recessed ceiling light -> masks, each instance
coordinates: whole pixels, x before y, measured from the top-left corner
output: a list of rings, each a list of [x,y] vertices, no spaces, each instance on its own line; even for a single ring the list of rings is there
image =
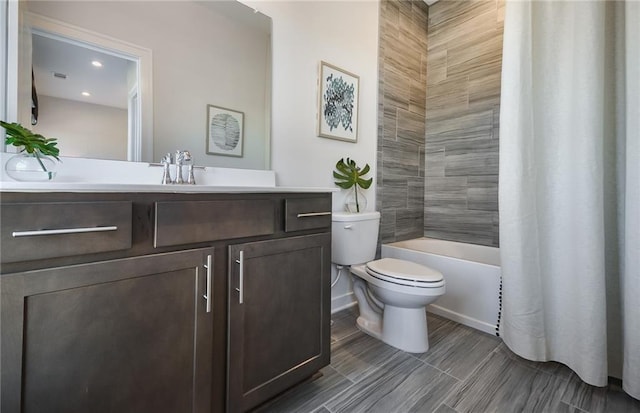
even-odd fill
[[[92,95],[88,92],[86,91],[84,91],[80,94],[82,94],[82,96],[88,97]]]
[[[95,67],[98,67],[99,68],[103,66],[103,65],[100,61],[94,60],[90,63]]]

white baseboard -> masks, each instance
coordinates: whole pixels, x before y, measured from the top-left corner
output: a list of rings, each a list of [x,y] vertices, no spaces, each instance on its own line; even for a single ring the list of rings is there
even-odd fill
[[[433,304],[432,304],[427,307],[427,311],[432,313],[457,322],[467,326],[487,333],[495,336],[497,326],[470,317],[450,310]]]
[[[336,297],[332,297],[331,304],[331,313],[333,314],[340,311],[351,307],[357,305],[357,301],[355,296],[352,291],[348,293]]]

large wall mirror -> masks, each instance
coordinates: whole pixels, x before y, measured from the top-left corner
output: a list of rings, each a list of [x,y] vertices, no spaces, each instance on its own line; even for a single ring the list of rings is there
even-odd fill
[[[270,169],[271,19],[236,1],[168,1],[164,2],[110,1],[87,2],[46,0],[20,2],[23,29],[20,36],[20,71],[18,120],[25,125],[32,125],[31,68],[37,97],[37,122],[32,129],[46,136],[58,138],[62,155],[106,159],[158,162],[164,154],[178,150],[190,150],[197,165],[255,169]],[[208,107],[228,108],[242,123],[242,156],[226,156],[224,151],[208,151],[208,142],[212,119]]]

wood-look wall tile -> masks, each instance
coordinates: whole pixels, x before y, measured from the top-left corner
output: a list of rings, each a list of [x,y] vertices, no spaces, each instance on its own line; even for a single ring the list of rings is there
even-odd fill
[[[495,3],[488,1],[480,1],[481,5],[486,11],[480,14],[461,16],[458,24],[443,24],[429,28],[428,35],[430,39],[428,46],[428,51],[432,48],[446,47],[468,37],[472,34],[483,33],[496,27],[496,14]]]
[[[389,140],[396,140],[397,132],[397,105],[385,105],[385,108],[383,110],[383,126],[382,135],[379,135],[381,138]],[[379,149],[382,149],[382,142],[379,138]]]
[[[437,119],[441,119],[457,115],[465,111],[469,105],[469,87],[468,76],[449,77],[445,80],[435,84],[427,85],[426,96],[426,116],[428,120]]]
[[[495,213],[490,211],[484,211],[460,209],[433,207],[425,207],[424,224],[425,222],[425,236],[461,242],[465,242],[484,245],[494,246],[494,234],[493,217]]]
[[[384,195],[382,201],[382,209],[397,208],[407,208],[408,197],[409,193],[408,186],[408,179],[406,176],[386,175],[384,178]]]
[[[441,49],[434,49],[429,51],[427,55],[427,91],[430,85],[435,85],[447,79],[447,51],[446,47]]]
[[[455,115],[437,119],[429,119],[426,126],[427,134],[427,145],[432,139],[437,139],[437,135],[444,135],[446,137],[456,137],[473,132],[490,131],[493,126],[493,107],[486,110],[476,111],[465,111]]]
[[[482,176],[468,176],[467,198],[468,202],[468,209],[479,210],[494,211],[498,210],[498,175],[484,175]]]
[[[480,77],[475,77],[468,80],[468,103],[471,108],[483,108],[492,107],[500,103],[501,74],[499,70],[488,75]],[[494,63],[498,66],[501,66],[501,61]]]
[[[455,208],[462,209],[467,209],[467,194],[468,188],[466,175],[458,177],[444,177],[438,178],[434,177],[430,177],[424,195],[424,203],[425,207]]]
[[[398,108],[397,117],[398,115],[397,128],[397,140],[409,143],[415,145],[416,149],[420,146],[424,145],[425,139],[425,117],[423,112],[419,114],[399,109]],[[415,155],[418,155],[417,150]]]
[[[478,139],[449,141],[445,146],[445,176],[478,175],[498,175],[498,157],[499,143],[495,140],[488,137],[483,139]]]
[[[423,214],[424,198],[424,178],[421,176],[414,178],[408,178],[407,183],[408,193],[407,197],[407,201],[406,208],[418,211]]]
[[[381,213],[381,223],[380,227],[379,236],[381,243],[387,243],[395,241],[396,215],[396,209],[378,209]]]
[[[434,177],[444,177],[445,159],[444,146],[440,146],[434,149],[429,147],[426,148],[426,154],[425,175],[427,178]],[[425,188],[426,188],[430,179],[426,179]]]
[[[410,77],[397,71],[387,68],[385,63],[385,80],[383,88],[383,96],[385,108],[390,111],[400,108],[407,110],[409,109],[410,92],[411,84]]]
[[[426,101],[427,95],[425,85],[424,87],[425,82],[423,72],[426,74],[424,61],[421,65],[421,79],[411,81],[409,107],[409,111],[415,114],[420,114],[423,118],[422,129],[424,132],[424,116],[426,112]],[[421,143],[424,143],[424,134],[423,134]]]
[[[383,175],[419,176],[419,168],[420,164],[419,155],[419,146],[413,143],[409,143],[405,141],[397,141],[383,140]]]
[[[424,214],[422,209],[416,209],[400,209],[396,210],[396,224],[395,235],[396,241],[417,238],[421,237],[423,235],[424,219]]]
[[[419,188],[417,182],[422,182],[425,171],[425,130],[426,84],[429,60],[426,56],[428,9],[425,3],[401,0],[381,0],[380,5],[380,25],[383,29],[379,40],[379,99],[383,102],[382,135],[378,137],[378,169],[381,175],[377,185],[377,204],[381,208],[382,218],[379,238],[380,242],[391,242],[406,234],[421,236],[423,231],[423,219],[415,219],[416,213],[423,210],[423,188]]]
[[[402,74],[412,79],[420,78],[420,69],[421,59],[420,55],[412,55],[411,53],[407,53],[407,47],[402,45],[395,38],[394,41],[385,42],[385,64]]]
[[[440,29],[446,25],[455,26],[459,25],[468,20],[473,16],[482,14],[492,10],[496,5],[489,1],[484,0],[476,1],[442,0],[429,7],[429,30]]]
[[[497,215],[497,182],[478,185],[478,181],[472,181],[466,191],[467,208],[488,214],[486,224],[479,223],[474,212],[463,212],[461,206],[462,196],[454,186],[449,193],[445,190],[434,191],[430,179],[445,176],[467,177],[493,175],[498,175],[499,108],[504,0],[457,1],[442,0],[429,7],[428,41],[427,100],[425,207],[425,235],[495,246],[499,240],[499,226],[492,219],[493,214]],[[449,215],[443,207],[448,203],[451,209]],[[430,211],[437,215],[429,216]]]

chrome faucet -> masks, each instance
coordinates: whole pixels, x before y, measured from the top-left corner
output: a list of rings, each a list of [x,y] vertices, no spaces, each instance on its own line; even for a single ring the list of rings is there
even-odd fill
[[[172,162],[172,160],[171,153],[167,153],[164,157],[161,158],[161,163],[163,167],[163,174],[161,183],[164,185],[173,183],[170,172],[170,166]]]
[[[194,169],[194,165],[193,158],[189,151],[184,151],[184,162],[188,167],[188,175],[186,183],[188,184],[195,185]]]
[[[177,150],[174,155],[168,153],[162,157],[160,163],[150,163],[149,166],[163,166],[163,174],[161,183],[164,185],[169,184],[188,184],[195,185],[194,169],[198,168],[201,169],[205,169],[204,167],[194,166],[193,157],[189,151],[183,150]],[[175,171],[176,177],[172,180],[171,173],[171,164],[175,163]],[[183,165],[188,167],[187,174],[188,172],[187,180],[183,179]]]
[[[185,160],[185,151],[178,150],[175,154],[176,176],[174,183],[177,184],[183,184],[184,180],[182,174],[182,167],[183,163]]]

